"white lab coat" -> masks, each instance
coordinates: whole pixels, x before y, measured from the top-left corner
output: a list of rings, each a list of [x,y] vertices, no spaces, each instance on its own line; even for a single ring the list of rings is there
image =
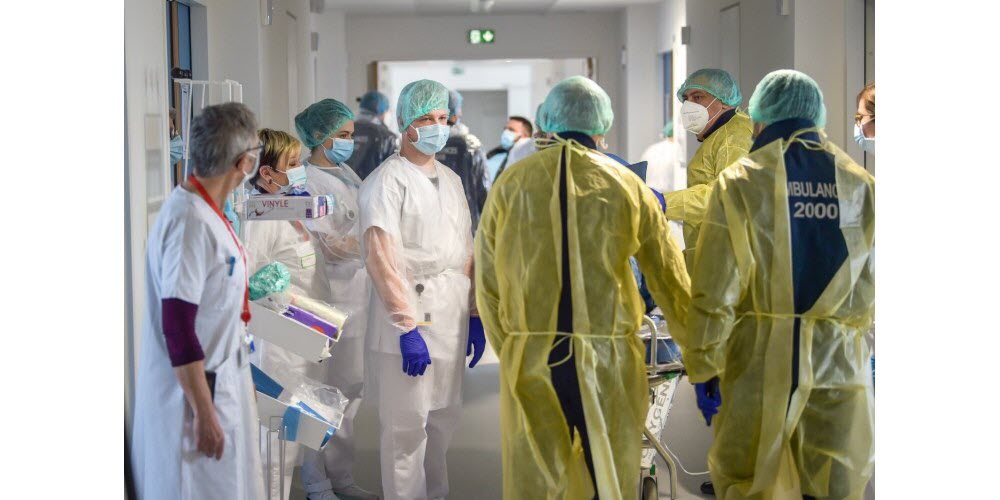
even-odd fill
[[[354,484],[352,471],[355,453],[353,422],[364,396],[365,348],[368,313],[368,280],[360,253],[360,244],[358,193],[362,181],[348,165],[342,164],[335,168],[320,168],[306,161],[307,175],[306,190],[314,195],[325,194],[334,196],[334,205],[328,216],[306,223],[320,244],[320,260],[324,262],[331,295],[330,302],[349,314],[341,339],[333,349],[331,358],[322,363],[323,374],[317,379],[340,390],[349,401],[341,426],[324,450],[325,472],[334,487]],[[323,474],[304,463],[303,478],[308,481]]]
[[[246,273],[239,251],[224,222],[199,195],[177,187],[168,197],[149,235],[147,247],[146,302],[136,396],[132,458],[138,497],[144,499],[205,499],[210,498],[261,499],[264,495],[259,452],[257,448],[257,416],[241,314],[245,287]],[[194,328],[204,353],[205,370],[216,372],[214,403],[225,441],[221,461],[198,452],[193,426],[193,415],[171,365],[162,329],[161,302],[163,298],[176,298],[199,305]],[[235,266],[229,263],[235,256]]]
[[[535,138],[521,138],[512,146],[507,159],[506,168],[508,168],[515,163],[537,152],[537,149],[535,145]]]
[[[378,255],[395,261],[405,289],[399,293],[408,298],[407,310],[421,321],[429,313],[431,325],[419,327],[432,361],[422,377],[410,377],[403,373],[399,337],[403,333],[393,319],[373,283],[371,294],[368,345],[374,351],[377,400],[381,424],[381,451],[383,492],[387,499],[417,499],[443,497],[448,491],[445,454],[460,413],[462,384],[468,332],[470,279],[466,273],[472,251],[471,218],[460,177],[436,160],[436,183],[411,162],[397,154],[389,158],[366,179],[360,190],[361,233],[377,226],[390,237],[392,256]],[[369,251],[367,239],[363,239],[363,255]],[[424,285],[418,300],[417,284]]]

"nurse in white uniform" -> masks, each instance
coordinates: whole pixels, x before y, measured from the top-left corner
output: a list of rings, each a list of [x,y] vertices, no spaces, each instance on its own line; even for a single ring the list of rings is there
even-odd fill
[[[367,312],[368,282],[360,252],[358,195],[361,179],[345,162],[353,152],[354,115],[345,105],[333,99],[324,99],[309,106],[295,117],[296,131],[304,146],[310,151],[308,159],[304,162],[306,175],[306,191],[314,195],[324,194],[334,196],[334,205],[326,217],[305,222],[319,245],[320,265],[324,265],[331,293],[330,302],[350,314],[341,338],[333,350],[331,359],[324,362],[326,374],[318,380],[340,389],[349,402],[341,427],[325,448],[325,472],[317,469],[314,474],[304,469],[304,479],[330,485],[336,496],[362,500],[377,499],[376,495],[358,486],[352,474],[355,454],[353,422],[365,394],[364,381],[364,352]]]
[[[316,240],[302,221],[266,220],[253,220],[245,223],[245,241],[251,275],[268,263],[279,262],[289,270],[292,285],[310,298],[325,302],[331,302],[330,284],[323,265],[318,258],[321,254]],[[306,173],[299,157],[301,144],[297,139],[282,131],[263,129],[258,134],[263,146],[258,173],[251,180],[254,196],[262,194],[288,194],[306,189]],[[323,454],[309,448],[288,443],[286,454],[284,492],[277,491],[281,483],[278,473],[278,463],[272,463],[271,477],[272,499],[287,498],[291,487],[293,470],[301,454],[303,484],[309,500],[330,500],[335,498],[326,477]],[[325,380],[328,365],[310,361],[263,340],[256,340],[260,369],[271,375],[289,370],[315,380]]]
[[[256,171],[260,150],[254,114],[242,104],[231,103],[208,107],[191,123],[190,154],[194,174],[168,196],[149,235],[147,247],[146,302],[138,376],[132,458],[138,496],[143,499],[261,499],[264,494],[257,440],[258,424],[249,364],[246,325],[249,319],[246,259],[243,247],[221,211],[226,195]]]
[[[373,287],[369,320],[369,337],[381,427],[380,446],[383,492],[386,499],[416,500],[445,497],[449,492],[445,457],[452,435],[459,421],[465,356],[475,347],[474,365],[486,345],[478,317],[470,319],[472,248],[471,218],[461,181],[453,171],[434,159],[448,138],[448,90],[437,82],[423,80],[409,84],[402,91],[397,108],[403,136],[401,151],[384,161],[365,181],[360,190],[362,250]]]

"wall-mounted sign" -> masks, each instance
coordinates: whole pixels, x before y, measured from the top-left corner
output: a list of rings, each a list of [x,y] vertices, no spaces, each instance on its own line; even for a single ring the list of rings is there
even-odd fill
[[[495,40],[495,30],[479,28],[481,29],[471,29],[468,33],[468,43],[473,44],[492,44]]]

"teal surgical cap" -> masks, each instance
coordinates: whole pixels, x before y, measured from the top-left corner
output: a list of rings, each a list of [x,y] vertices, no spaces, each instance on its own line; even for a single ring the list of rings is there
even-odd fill
[[[665,126],[663,127],[662,132],[665,137],[673,137],[674,135],[674,125],[672,120],[667,122]]]
[[[410,83],[401,91],[397,105],[398,122],[400,129],[405,129],[416,119],[434,110],[449,110],[449,90],[438,82],[424,79]]]
[[[812,121],[819,127],[824,127],[826,122],[826,111],[821,90],[816,82],[809,76],[796,70],[782,69],[767,74],[759,83],[749,101],[749,114],[753,122],[768,125],[783,120],[794,118],[800,118]]]
[[[539,125],[544,132],[555,133],[574,131],[592,135],[606,135],[613,123],[614,116],[609,96],[596,82],[581,76],[573,76],[558,83],[549,93],[543,103],[537,118]]]
[[[294,120],[297,134],[302,142],[307,148],[312,149],[326,141],[348,121],[354,119],[354,114],[347,106],[336,100],[327,98],[311,105],[297,115]]]
[[[691,74],[677,92],[677,97],[681,103],[685,101],[684,93],[692,89],[700,89],[712,95],[727,106],[738,106],[742,101],[742,95],[735,79],[726,71],[719,69],[701,69]]]
[[[449,97],[448,104],[449,114],[449,118],[454,117],[461,111],[462,107],[463,97],[458,91],[454,90],[449,90]]]
[[[543,127],[542,112],[544,102],[540,103],[536,109],[535,120],[535,124],[539,132],[544,133],[546,132]]]
[[[389,100],[383,93],[376,91],[370,91],[363,95],[360,101],[360,108],[366,110],[375,115],[379,115],[385,112],[389,109]]]

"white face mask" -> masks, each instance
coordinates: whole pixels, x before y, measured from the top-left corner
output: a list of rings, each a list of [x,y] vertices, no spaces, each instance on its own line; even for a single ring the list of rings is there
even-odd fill
[[[861,147],[863,151],[874,154],[875,144],[875,138],[868,138],[864,136],[863,129],[859,124],[855,124],[854,129],[854,141]]]
[[[681,121],[684,128],[688,131],[695,134],[699,134],[704,131],[710,119],[707,107],[696,103],[690,100],[685,100],[681,107]],[[710,105],[718,99],[714,99]]]

